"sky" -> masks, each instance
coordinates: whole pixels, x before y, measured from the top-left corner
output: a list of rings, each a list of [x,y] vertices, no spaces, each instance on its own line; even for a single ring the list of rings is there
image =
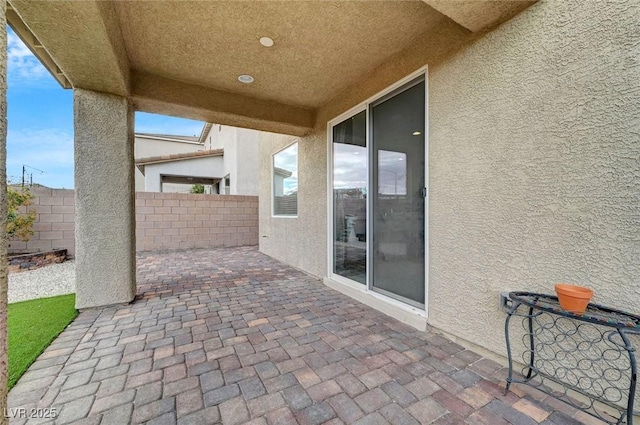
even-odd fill
[[[284,179],[283,182],[283,192],[286,194],[290,194],[298,190],[298,144],[294,142],[294,144],[279,152],[274,155],[274,167],[280,168],[292,172],[291,176]]]
[[[73,158],[73,92],[62,88],[15,34],[12,30],[8,28],[8,67],[7,76],[8,90],[7,94],[8,110],[7,157],[7,177],[11,183],[21,183],[23,166],[26,166],[27,180],[32,173],[33,182],[56,188],[74,188]],[[136,132],[182,135],[199,135],[203,126],[202,122],[145,113],[136,112],[135,123]]]

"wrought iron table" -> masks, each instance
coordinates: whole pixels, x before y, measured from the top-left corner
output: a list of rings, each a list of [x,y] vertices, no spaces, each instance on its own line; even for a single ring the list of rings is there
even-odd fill
[[[505,322],[505,333],[509,365],[506,391],[513,382],[528,384],[610,424],[633,423],[634,402],[636,386],[637,370],[634,345],[631,341],[640,335],[640,316],[591,303],[583,315],[574,314],[561,309],[556,296],[526,292],[510,292],[509,297],[513,303]],[[512,317],[521,317],[521,339],[512,341],[511,323]],[[514,373],[515,361],[524,365],[519,376]],[[520,358],[514,358],[514,350],[521,353]]]

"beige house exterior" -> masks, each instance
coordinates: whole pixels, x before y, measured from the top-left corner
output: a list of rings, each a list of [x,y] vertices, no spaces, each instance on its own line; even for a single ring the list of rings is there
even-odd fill
[[[224,126],[217,124],[205,123],[200,136],[183,136],[135,133],[135,161],[136,165],[135,180],[136,191],[179,193],[189,193],[193,184],[201,184],[205,186],[205,193],[257,196],[258,192],[258,140],[260,132],[253,130]]]
[[[145,174],[142,173],[141,168],[137,163],[142,159],[157,156],[183,154],[196,152],[204,150],[203,144],[199,142],[200,137],[188,136],[179,136],[158,134],[135,133],[134,155],[136,160],[135,181],[135,191],[146,191],[145,186]],[[168,184],[163,188],[165,192],[174,192],[184,189],[180,186],[172,187]]]
[[[10,0],[9,23],[63,85],[75,88],[77,306],[84,308],[132,301],[135,291],[133,110],[161,113],[263,131],[259,136],[260,251],[324,279],[326,284],[419,328],[430,326],[484,352],[504,355],[504,312],[499,307],[499,293],[508,289],[552,293],[554,283],[567,280],[594,288],[596,302],[632,312],[640,302],[640,43],[640,3],[635,1],[458,1],[436,0],[396,2],[101,2],[93,1],[41,2]],[[364,112],[367,117],[367,153],[381,157],[375,146],[377,106],[410,90],[422,86],[424,128],[414,130],[424,151],[422,178],[422,208],[423,272],[423,302],[407,302],[371,286],[381,272],[367,263],[367,285],[336,276],[333,264],[337,242],[366,245],[368,262],[376,262],[375,249],[388,258],[406,256],[413,250],[392,239],[384,248],[375,245],[376,232],[336,241],[333,204],[336,127]],[[297,142],[297,216],[283,217],[273,215],[273,155]],[[406,194],[374,187],[376,156],[368,156],[367,216],[372,221],[383,212],[373,198],[391,202]],[[276,43],[268,49],[257,41],[266,35]],[[237,81],[242,73],[255,78],[251,85]],[[395,171],[395,185],[409,179]],[[414,163],[415,155],[396,159]]]

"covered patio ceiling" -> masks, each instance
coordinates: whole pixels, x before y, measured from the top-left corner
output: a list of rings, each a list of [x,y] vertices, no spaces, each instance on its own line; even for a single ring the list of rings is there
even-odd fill
[[[304,136],[314,126],[317,110],[386,60],[428,33],[453,23],[467,33],[485,31],[508,19],[531,4],[535,0],[489,0],[359,1],[272,1],[267,2],[223,1],[51,1],[9,0],[8,22],[64,87],[74,87],[130,97],[138,110]],[[263,47],[258,41],[264,35],[276,41],[273,47]],[[240,74],[249,74],[256,79],[251,85],[237,81]]]

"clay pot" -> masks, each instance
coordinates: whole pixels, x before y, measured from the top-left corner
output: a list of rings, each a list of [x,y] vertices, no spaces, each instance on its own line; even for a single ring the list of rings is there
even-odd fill
[[[572,313],[581,315],[585,312],[590,300],[593,296],[593,290],[580,286],[563,283],[557,283],[555,287],[559,302],[561,308]]]

